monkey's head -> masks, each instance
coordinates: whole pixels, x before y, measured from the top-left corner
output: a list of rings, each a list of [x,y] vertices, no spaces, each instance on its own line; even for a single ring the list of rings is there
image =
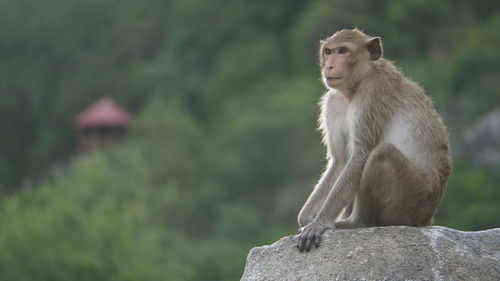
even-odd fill
[[[320,64],[322,71],[322,79],[325,85],[330,88],[341,89],[351,89],[359,82],[368,71],[373,63],[381,58],[382,54],[382,45],[379,37],[372,37],[365,34],[357,29],[347,30],[344,29],[321,41],[319,50]]]

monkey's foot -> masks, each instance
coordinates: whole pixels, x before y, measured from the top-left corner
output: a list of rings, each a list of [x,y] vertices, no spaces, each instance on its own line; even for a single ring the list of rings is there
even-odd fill
[[[300,234],[298,238],[298,244],[297,246],[300,252],[304,251],[309,252],[313,245],[317,248],[319,247],[320,239],[321,234],[327,229],[333,228],[326,224],[314,221],[300,229]]]

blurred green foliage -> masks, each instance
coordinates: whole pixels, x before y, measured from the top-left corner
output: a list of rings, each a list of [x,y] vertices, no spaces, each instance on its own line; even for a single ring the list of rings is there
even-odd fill
[[[286,1],[114,0],[100,1],[25,0],[21,1],[0,1],[0,55],[0,184],[2,191],[0,214],[0,280],[236,280],[240,278],[248,250],[253,246],[270,243],[296,231],[295,215],[322,171],[324,150],[316,129],[317,103],[323,90],[316,64],[318,40],[342,28],[360,27],[370,34],[382,36],[386,57],[395,61],[410,78],[420,82],[432,97],[450,129],[453,144],[460,143],[463,129],[500,103],[500,51],[500,2],[491,0],[469,1],[350,1],[346,0]],[[465,155],[456,154],[448,190],[435,223],[464,230],[476,230],[499,226],[499,176],[493,168],[472,166]],[[125,142],[109,150],[79,157],[72,156],[74,148],[73,116],[102,95],[111,95],[135,114],[134,126]]]

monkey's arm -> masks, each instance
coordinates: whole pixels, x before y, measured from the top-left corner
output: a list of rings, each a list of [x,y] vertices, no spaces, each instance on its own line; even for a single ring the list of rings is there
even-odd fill
[[[298,241],[298,247],[301,252],[305,250],[308,251],[311,249],[312,245],[319,246],[320,238],[321,235],[326,229],[334,227],[334,221],[341,211],[348,203],[352,201],[359,186],[362,173],[362,170],[365,160],[359,157],[352,157],[348,162],[333,186],[324,200],[324,202],[312,222],[301,228],[301,230]]]
[[[324,205],[324,202],[328,195],[335,181],[338,176],[338,169],[336,164],[334,160],[330,159],[328,163],[327,167],[321,178],[306,202],[299,213],[298,218],[299,227],[303,227],[310,223],[314,220],[322,206]]]
[[[318,213],[315,219],[318,223],[324,224],[330,227],[334,226],[334,221],[340,213],[353,199],[359,188],[362,175],[363,168],[367,158],[367,154],[365,153],[357,152],[350,158],[342,172],[327,196],[325,201]]]

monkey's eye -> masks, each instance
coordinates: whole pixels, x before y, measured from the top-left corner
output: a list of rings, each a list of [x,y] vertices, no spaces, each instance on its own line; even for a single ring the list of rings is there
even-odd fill
[[[324,48],[323,51],[323,52],[325,55],[329,55],[332,54],[332,50],[328,48]]]
[[[335,51],[336,54],[343,54],[348,52],[346,51],[348,51],[346,47],[338,47],[340,48],[336,48]]]

